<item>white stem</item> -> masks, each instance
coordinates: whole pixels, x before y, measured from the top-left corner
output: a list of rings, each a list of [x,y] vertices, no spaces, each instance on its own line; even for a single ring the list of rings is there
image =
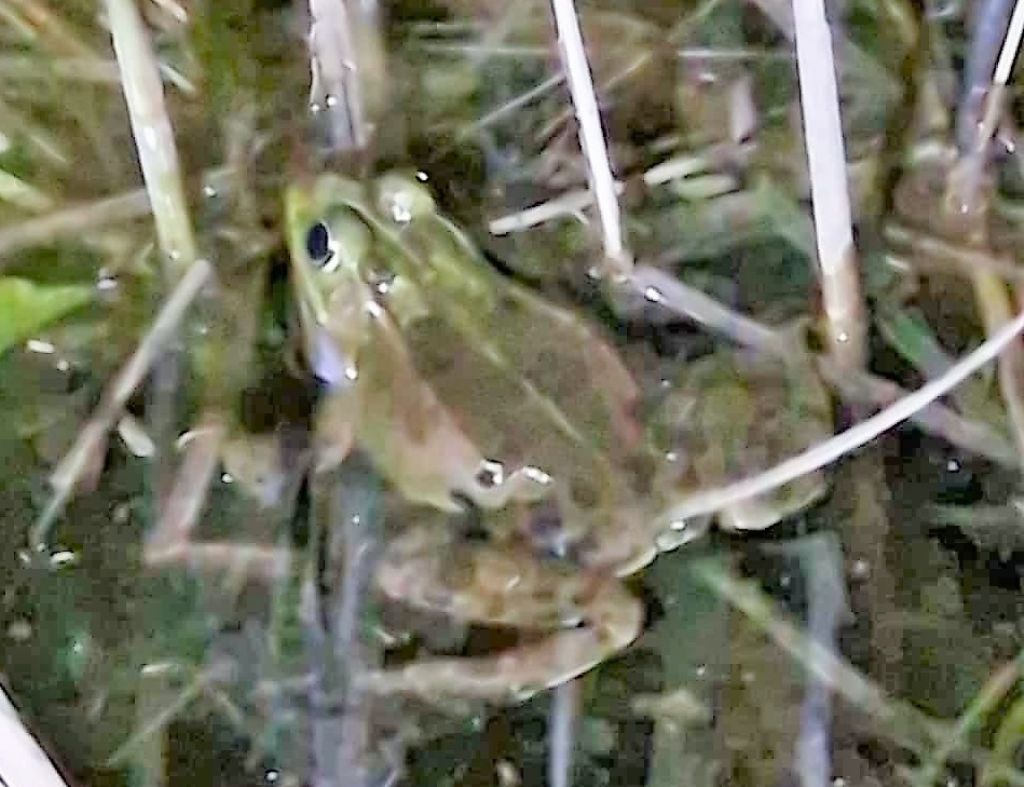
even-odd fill
[[[718,511],[731,504],[758,496],[826,466],[872,440],[913,415],[946,393],[997,356],[1011,344],[1024,329],[1023,311],[945,373],[874,416],[758,475],[721,487],[699,492],[670,507],[658,520],[658,529],[685,527],[686,519]]]
[[[0,783],[8,787],[68,787],[53,763],[21,721],[15,708],[4,691],[0,688]]]
[[[604,133],[578,18],[573,0],[551,0],[563,68],[568,82],[578,123],[580,143],[587,163],[588,178],[596,201],[604,252],[608,261],[620,271],[629,265],[623,234],[621,215]]]
[[[852,365],[860,365],[863,354],[863,310],[857,273],[850,204],[832,39],[823,0],[794,0],[793,7],[801,103],[812,193],[812,202],[824,307],[829,322],[833,351]]]
[[[994,73],[993,83],[998,86],[1005,86],[1009,80],[1014,62],[1016,58],[1024,31],[1024,2],[1017,0],[999,56]]]

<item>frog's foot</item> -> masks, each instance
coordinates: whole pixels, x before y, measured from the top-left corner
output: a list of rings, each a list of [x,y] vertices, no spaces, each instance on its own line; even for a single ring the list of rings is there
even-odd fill
[[[276,465],[280,462],[276,437],[228,438],[225,422],[212,412],[202,419],[200,426],[190,432],[184,446],[185,454],[171,490],[166,497],[156,524],[147,536],[143,549],[143,562],[150,567],[186,566],[201,573],[226,573],[241,576],[256,576],[266,580],[278,579],[288,575],[291,557],[289,549],[267,544],[251,544],[227,541],[196,541],[194,535],[212,481],[222,460],[226,471],[265,507],[276,504],[284,493],[286,476]]]
[[[537,630],[565,629],[491,656],[472,658],[435,658],[368,673],[364,679],[366,690],[379,694],[413,694],[429,699],[456,697],[495,701],[518,701],[583,674],[613,654],[627,647],[640,633],[643,617],[642,605],[617,580],[538,561],[528,550],[520,546],[457,543],[444,531],[417,531],[396,542],[383,558],[376,581],[386,595],[416,607],[433,609],[464,621]]]

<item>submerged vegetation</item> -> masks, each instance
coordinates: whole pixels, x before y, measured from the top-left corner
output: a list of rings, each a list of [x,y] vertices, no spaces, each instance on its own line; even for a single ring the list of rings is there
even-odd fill
[[[819,3],[733,0],[547,2],[184,0],[0,0],[0,574],[0,684],[57,766],[52,785],[765,785],[1024,785],[1024,506],[1021,495],[1024,410],[1021,105],[1011,74],[1021,19],[1007,0]],[[0,780],[12,786],[42,782],[0,761]]]

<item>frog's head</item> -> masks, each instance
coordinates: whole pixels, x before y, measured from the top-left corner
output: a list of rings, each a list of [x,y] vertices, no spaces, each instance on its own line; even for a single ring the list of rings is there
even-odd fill
[[[287,190],[285,202],[286,231],[291,263],[291,272],[304,330],[308,331],[327,325],[330,315],[330,303],[333,293],[354,274],[358,274],[360,266],[370,253],[373,240],[372,231],[354,206],[363,197],[357,183],[335,176],[326,175],[311,183],[295,184]]]
[[[330,382],[346,371],[352,368],[361,340],[358,316],[365,298],[362,292],[360,271],[372,253],[373,232],[356,207],[362,198],[360,184],[328,174],[311,182],[293,184],[285,194],[285,214],[292,282],[306,357],[319,377]]]
[[[379,302],[399,323],[406,323],[422,315],[433,294],[449,304],[461,303],[472,308],[487,308],[495,286],[488,266],[461,230],[438,212],[428,187],[414,176],[399,172],[389,172],[368,183],[333,175],[324,175],[311,182],[292,186],[286,195],[286,221],[292,271],[304,332],[307,336],[331,324],[340,292],[362,285],[373,299]]]

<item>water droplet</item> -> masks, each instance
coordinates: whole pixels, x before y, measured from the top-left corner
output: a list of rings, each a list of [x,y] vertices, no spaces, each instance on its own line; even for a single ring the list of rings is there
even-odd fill
[[[204,185],[202,191],[203,195],[208,198],[212,198],[217,196],[217,191],[213,186],[209,185]]]
[[[955,459],[950,459],[946,465],[946,469],[950,472],[958,472],[961,470],[961,466],[959,462]]]
[[[844,331],[841,331],[836,338],[839,343],[846,343],[850,341],[850,337],[848,333]]]
[[[329,109],[337,106],[338,102],[338,98],[333,95],[328,95],[325,100],[326,105]]]
[[[390,203],[390,213],[393,220],[398,223],[403,224],[410,222],[413,216],[411,206],[408,199],[401,194],[395,194]]]
[[[56,367],[60,372],[67,372],[70,368],[69,362],[65,359],[61,359],[57,362]]]
[[[358,373],[357,369],[353,366],[350,365],[345,368],[344,373],[345,378],[350,381],[355,381],[358,377]]]
[[[552,476],[537,467],[531,466],[525,466],[522,470],[523,475],[536,483],[546,486],[552,483]]]
[[[754,683],[756,675],[753,671],[748,670],[741,673],[741,681],[743,684],[748,686]]]
[[[789,588],[792,583],[792,575],[788,574],[783,574],[780,578],[780,586],[783,588]]]
[[[698,678],[702,678],[706,676],[707,672],[707,666],[702,664],[696,668],[695,673]]]
[[[832,787],[846,787],[846,780],[842,777],[835,777],[832,782]]]
[[[655,538],[655,545],[659,552],[667,552],[675,550],[684,544],[689,540],[689,535],[684,531],[679,531],[671,529],[658,534]]]
[[[275,769],[269,769],[264,773],[264,778],[267,783],[274,784],[279,780],[280,776],[280,772]]]
[[[659,303],[664,299],[661,291],[654,287],[649,286],[644,289],[644,298],[648,301],[654,303]]]
[[[114,290],[118,287],[118,282],[116,278],[109,276],[104,276],[97,281],[97,289],[103,292],[108,292]]]
[[[229,472],[224,472],[221,476],[222,483],[226,484],[230,484],[234,482],[234,478]]]
[[[21,642],[27,641],[32,635],[32,628],[28,621],[22,620],[15,620],[7,627],[7,636],[14,641]]]
[[[55,348],[52,343],[41,340],[33,339],[27,341],[26,345],[26,349],[31,352],[43,354],[52,354],[55,352]]]
[[[75,564],[78,560],[78,554],[72,551],[64,549],[59,549],[50,555],[50,565],[54,568],[60,568]]]
[[[415,176],[419,181],[424,182],[428,182],[428,174],[421,170],[417,171]]]
[[[678,452],[674,451],[667,451],[664,456],[666,461],[673,463],[677,462],[679,458]]]
[[[869,578],[871,571],[871,567],[869,561],[862,559],[858,559],[852,564],[850,572],[851,573],[851,577],[857,580],[863,580]]]
[[[310,110],[313,114],[317,114],[321,112],[324,108],[317,102],[311,102],[309,106]]]

